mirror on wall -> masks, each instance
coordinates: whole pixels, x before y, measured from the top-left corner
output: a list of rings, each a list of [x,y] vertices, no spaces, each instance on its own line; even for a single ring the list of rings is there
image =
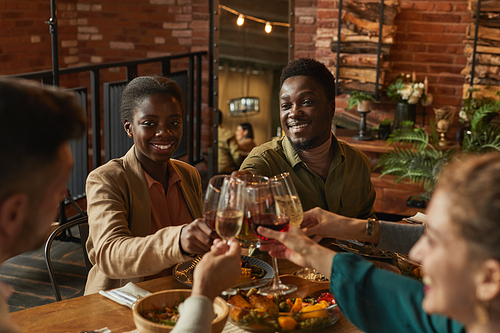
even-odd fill
[[[213,0],[214,21],[213,34],[214,109],[220,109],[223,115],[222,126],[235,130],[239,123],[251,123],[254,130],[254,139],[257,145],[268,141],[275,136],[279,125],[279,77],[282,69],[292,57],[290,43],[293,26],[291,11],[291,0]],[[258,104],[258,110],[243,108],[239,111],[234,109],[234,100],[251,100]],[[266,33],[266,25],[271,27],[271,31]]]

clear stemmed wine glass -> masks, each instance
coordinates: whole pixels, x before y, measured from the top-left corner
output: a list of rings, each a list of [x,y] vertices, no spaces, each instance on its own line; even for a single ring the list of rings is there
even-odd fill
[[[245,206],[245,183],[241,180],[237,178],[226,176],[223,183],[218,204],[215,228],[218,234],[223,240],[228,241],[239,234],[242,224]]]
[[[245,211],[243,223],[241,230],[237,237],[241,247],[252,249],[257,247],[259,243],[257,238],[251,230],[248,222],[247,221],[247,210],[245,207]],[[255,185],[260,185],[269,183],[269,178],[264,176],[249,174],[238,175],[238,178],[244,181],[246,185],[246,188],[250,188]]]
[[[252,231],[259,239],[260,244],[276,243],[275,240],[264,237],[257,232],[257,227],[262,226],[275,230],[284,232],[288,231],[289,225],[288,209],[279,205],[276,198],[284,193],[283,184],[272,180],[268,183],[260,184],[256,184],[252,186],[247,186],[246,190],[247,198],[246,202],[247,220]],[[298,288],[294,285],[286,285],[280,282],[277,259],[273,257],[272,261],[274,273],[273,285],[260,289],[260,293],[265,294],[287,294],[293,292]]]
[[[212,177],[209,181],[207,189],[205,195],[203,206],[203,215],[205,219],[206,224],[215,230],[216,219],[219,200],[220,195],[224,179],[228,175],[217,175]]]
[[[289,173],[285,172],[273,177],[271,181],[280,183],[282,186],[278,188],[277,195],[276,193],[275,197],[278,203],[282,207],[287,210],[290,225],[300,228],[303,218],[303,210],[300,199],[298,195]]]
[[[281,206],[287,207],[290,221],[290,225],[300,228],[300,226],[303,220],[303,210],[300,199],[293,183],[290,175],[287,171],[281,174],[273,177],[272,180],[279,182],[283,185],[282,189],[285,191],[280,195],[276,196],[276,199]],[[315,276],[316,272],[315,268],[310,268],[306,267],[301,269],[294,273],[295,275],[303,277],[310,277]]]

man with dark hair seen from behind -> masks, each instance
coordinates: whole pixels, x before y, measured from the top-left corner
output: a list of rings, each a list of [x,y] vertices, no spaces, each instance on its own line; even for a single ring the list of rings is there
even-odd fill
[[[58,204],[65,198],[66,186],[73,164],[72,154],[68,144],[69,140],[79,138],[85,130],[85,121],[81,107],[77,104],[75,95],[55,88],[43,88],[38,84],[30,81],[0,78],[0,248],[0,263],[23,252],[35,249],[43,245],[49,235],[51,223],[55,220]],[[0,333],[19,332],[8,316],[8,306],[6,301],[12,290],[5,285],[0,284]]]
[[[345,216],[361,218],[376,217],[373,206],[375,199],[375,191],[370,179],[371,170],[367,157],[357,149],[337,139],[331,130],[332,122],[335,111],[335,81],[333,75],[324,64],[309,58],[300,58],[292,61],[283,69],[280,80],[280,117],[285,136],[276,141],[267,142],[253,149],[239,170],[247,170],[254,174],[272,176],[285,172],[289,172],[300,197],[304,211],[317,207]]]

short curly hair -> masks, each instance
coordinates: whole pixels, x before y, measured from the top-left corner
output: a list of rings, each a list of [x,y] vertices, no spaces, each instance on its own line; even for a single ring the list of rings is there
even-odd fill
[[[153,76],[143,76],[137,77],[130,81],[122,93],[120,111],[122,124],[125,120],[132,121],[135,111],[137,111],[139,104],[146,98],[154,94],[168,94],[177,99],[181,106],[183,114],[184,110],[183,95],[182,91],[175,81],[159,75],[155,75]]]
[[[313,77],[323,88],[328,101],[331,102],[335,101],[335,78],[328,68],[322,63],[314,59],[302,57],[291,61],[284,67],[280,79],[280,90],[285,80],[291,77],[303,75]]]

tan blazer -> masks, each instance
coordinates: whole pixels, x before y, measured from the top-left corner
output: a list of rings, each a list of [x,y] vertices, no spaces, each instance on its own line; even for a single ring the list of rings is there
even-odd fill
[[[183,226],[166,227],[151,235],[151,212],[149,192],[143,169],[136,157],[133,145],[124,157],[112,160],[96,169],[89,174],[86,185],[87,203],[87,210],[89,218],[89,236],[86,246],[90,260],[94,266],[90,270],[84,294],[89,294],[122,286],[131,281],[136,282],[142,281],[144,277],[156,274],[182,261],[190,259],[190,257],[182,254],[180,247],[180,233]],[[198,171],[187,163],[171,159],[172,164],[181,179],[181,189],[189,210],[194,218],[202,217],[202,199],[201,178]]]

